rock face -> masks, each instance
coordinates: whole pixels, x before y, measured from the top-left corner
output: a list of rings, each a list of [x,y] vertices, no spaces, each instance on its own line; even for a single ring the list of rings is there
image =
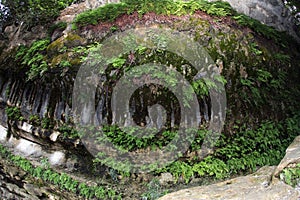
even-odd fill
[[[282,170],[290,165],[300,163],[300,136],[299,136],[295,138],[292,144],[287,148],[285,157],[282,159],[280,163],[277,167],[274,173],[274,176],[278,176]]]
[[[299,193],[293,188],[285,184],[277,179],[273,179],[271,182],[273,172],[275,168],[274,166],[265,166],[255,173],[247,176],[239,177],[219,183],[211,185],[205,186],[196,187],[179,191],[174,193],[168,194],[158,200],[216,200],[220,199],[241,200],[285,200],[295,200],[299,199]]]
[[[284,5],[282,0],[242,0],[244,1],[238,0],[222,0],[227,2],[238,12],[242,13],[263,23],[267,25],[275,28],[280,31],[286,31],[293,36],[300,42],[300,36],[294,24],[294,20],[295,20],[293,16],[288,9]],[[209,0],[214,1],[216,0]]]

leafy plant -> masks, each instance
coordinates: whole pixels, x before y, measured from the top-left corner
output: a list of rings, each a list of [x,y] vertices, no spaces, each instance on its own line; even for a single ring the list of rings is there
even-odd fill
[[[6,24],[20,23],[24,23],[26,27],[30,28],[39,25],[44,25],[49,23],[55,20],[55,18],[59,15],[60,11],[65,8],[69,5],[79,0],[50,0],[46,2],[39,0],[32,0],[28,1],[16,0],[12,1],[8,0],[2,0],[2,4],[8,8],[9,12],[9,16],[5,18]]]
[[[11,107],[7,106],[5,110],[8,118],[11,119],[16,120],[20,120],[20,121],[24,120],[24,116],[23,118],[20,108],[16,107]]]
[[[300,116],[298,113],[292,117],[282,121],[279,123],[267,121],[261,124],[258,128],[254,130],[243,127],[239,127],[239,132],[231,137],[227,137],[221,136],[215,147],[215,152],[201,161],[195,161],[190,163],[179,161],[174,162],[168,166],[164,168],[156,170],[156,173],[166,172],[167,171],[173,174],[178,181],[180,176],[188,183],[191,177],[212,177],[218,179],[222,179],[230,175],[247,171],[253,171],[257,169],[257,167],[267,165],[277,165],[283,156],[287,147],[298,134],[300,127]],[[296,176],[292,178],[292,172],[285,170],[287,182],[291,182],[297,179]]]
[[[53,123],[51,119],[52,118],[46,117],[45,117],[41,119],[41,127],[45,129],[50,129],[54,127]]]
[[[48,63],[46,62],[45,55],[45,51],[51,40],[47,39],[42,39],[44,40],[39,40],[34,42],[29,48],[23,46],[19,47],[18,51],[15,57],[16,61],[20,61],[23,66],[29,67],[29,71],[27,73],[28,77],[28,81],[34,78],[43,74],[48,68]]]
[[[75,128],[67,125],[62,125],[64,126],[60,126],[58,129],[59,132],[61,132],[64,138],[77,138],[79,137],[78,132]]]
[[[59,66],[63,68],[70,67],[72,66],[70,62],[67,60],[62,60],[59,65]]]
[[[34,125],[39,125],[40,123],[40,119],[38,115],[30,115],[29,120],[29,122],[33,124]]]
[[[194,0],[186,2],[186,1],[160,0],[138,0],[134,1],[128,0],[124,0],[119,3],[113,4],[107,4],[94,10],[87,11],[80,14],[75,18],[75,23],[80,26],[84,26],[90,24],[95,25],[101,21],[113,21],[118,17],[124,14],[130,14],[136,11],[139,13],[140,17],[146,13],[153,12],[157,14],[176,15],[192,14],[197,10],[201,10],[206,12],[209,14],[219,16],[225,16],[232,15],[234,12],[228,3],[220,1],[214,2],[208,2],[203,0],[199,1]]]
[[[300,184],[300,163],[299,163],[294,167],[290,168],[286,168],[282,171],[280,175],[280,179],[282,180],[289,185],[293,186],[294,187]]]
[[[243,14],[238,14],[232,17],[241,25],[244,26],[246,26],[252,29],[257,33],[266,37],[270,39],[273,39],[279,43],[284,46],[284,45],[285,44],[281,43],[281,39],[282,35],[272,27],[267,26],[263,24],[257,20],[249,17]]]
[[[260,49],[259,51],[259,46],[255,43],[250,43],[250,47],[253,53],[257,56],[261,55],[263,53]]]

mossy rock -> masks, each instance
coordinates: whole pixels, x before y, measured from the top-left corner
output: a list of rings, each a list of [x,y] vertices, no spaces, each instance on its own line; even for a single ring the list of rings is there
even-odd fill
[[[82,46],[86,45],[87,41],[83,38],[76,34],[72,33],[68,33],[68,34],[61,37],[56,40],[50,44],[47,48],[47,52],[50,57],[54,56],[55,55],[60,54],[63,48],[70,48],[78,46]]]
[[[57,66],[64,60],[68,60],[68,56],[66,52],[65,54],[60,54],[56,56],[54,56],[50,63],[50,66],[53,67]]]
[[[61,63],[65,61],[69,62],[71,66],[79,66],[81,63],[81,59],[72,52],[65,52],[67,53],[60,54],[56,56],[54,56],[50,62],[50,66],[53,67],[61,66],[60,65]]]
[[[59,38],[50,44],[47,48],[47,52],[48,56],[52,57],[53,56],[59,54],[60,48],[61,50],[64,46],[64,36],[63,36]]]
[[[72,33],[68,33],[64,40],[64,45],[69,48],[71,48],[77,46],[82,46],[86,45],[87,42],[86,39],[83,38],[76,34]]]

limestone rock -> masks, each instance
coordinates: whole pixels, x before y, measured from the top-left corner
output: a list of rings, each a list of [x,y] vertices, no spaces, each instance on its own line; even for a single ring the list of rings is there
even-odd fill
[[[277,167],[274,173],[274,176],[278,176],[282,170],[291,164],[295,164],[300,163],[300,136],[297,136],[292,143],[286,150],[286,154]]]
[[[295,200],[299,198],[299,193],[293,188],[276,179],[271,182],[271,178],[275,167],[273,166],[265,166],[255,173],[247,176],[238,177],[233,179],[211,185],[205,186],[201,186],[182,190],[169,194],[168,194],[158,200],[216,200],[220,199],[241,200],[284,200],[282,199],[291,200]]]

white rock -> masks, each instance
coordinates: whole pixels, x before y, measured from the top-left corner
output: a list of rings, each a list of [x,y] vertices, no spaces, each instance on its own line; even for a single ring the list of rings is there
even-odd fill
[[[28,133],[32,133],[32,128],[33,126],[32,125],[25,122],[23,122],[22,127],[20,129]]]
[[[20,151],[23,155],[28,156],[36,154],[35,156],[39,156],[41,154],[42,150],[41,146],[37,144],[24,139],[20,139],[16,141],[13,142],[18,145],[15,146],[16,150]]]
[[[60,134],[60,132],[54,131],[50,136],[50,140],[55,142]]]
[[[6,141],[7,133],[7,129],[4,127],[0,125],[0,141]]]
[[[66,159],[65,157],[65,153],[61,151],[57,151],[55,152],[51,154],[50,153],[49,159],[49,163],[52,165],[62,165],[64,164]]]

